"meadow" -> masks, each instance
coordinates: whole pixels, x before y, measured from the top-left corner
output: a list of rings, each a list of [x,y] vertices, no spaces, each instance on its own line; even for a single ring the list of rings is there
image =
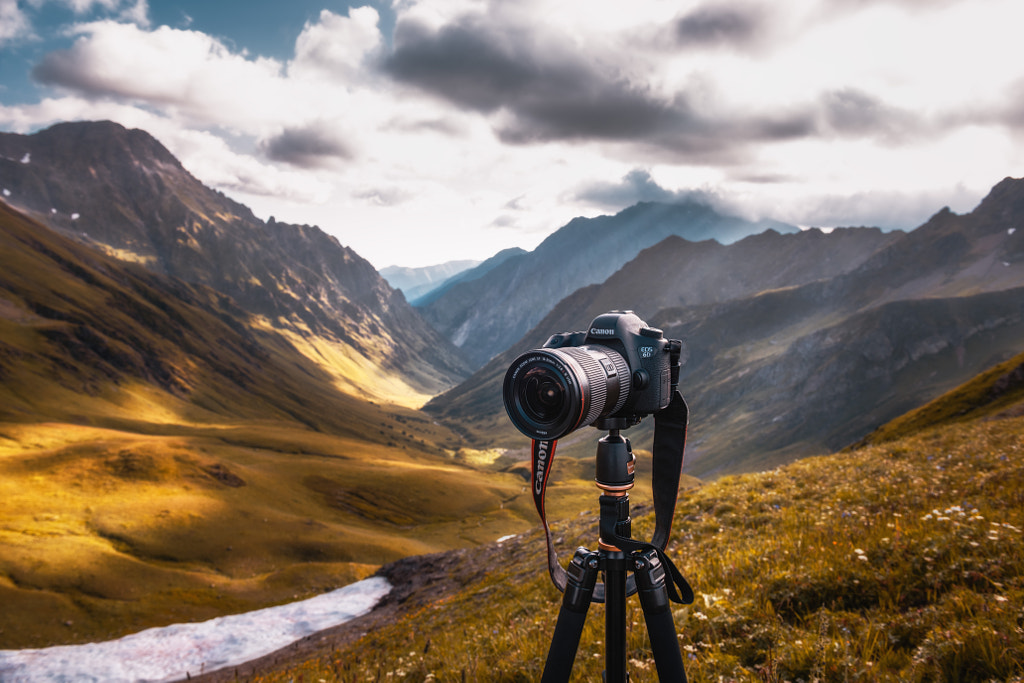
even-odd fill
[[[728,477],[685,491],[678,505],[669,553],[694,587],[697,601],[688,606],[674,605],[674,619],[689,679],[696,681],[1024,681],[1024,416],[1019,406],[972,420],[928,428],[847,452],[809,458],[770,471]],[[543,535],[535,531],[465,553],[460,559],[472,580],[454,595],[416,607],[388,625],[318,657],[251,678],[255,681],[530,681],[539,680],[561,598],[545,572]],[[628,658],[632,682],[657,681],[639,602],[633,597],[628,602]],[[591,608],[571,680],[600,680],[604,657],[602,607]],[[595,546],[596,497],[592,507],[554,525],[563,562],[577,545]],[[654,515],[634,496],[634,537],[650,535]]]

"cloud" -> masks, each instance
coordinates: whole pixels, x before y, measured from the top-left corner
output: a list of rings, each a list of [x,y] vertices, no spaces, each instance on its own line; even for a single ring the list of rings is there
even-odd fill
[[[174,29],[164,26],[149,32],[135,25],[106,20],[76,26],[73,30],[77,37],[70,48],[49,52],[32,70],[33,77],[41,83],[62,87],[90,98],[114,98],[167,108],[206,123],[222,124],[229,127],[279,114],[292,101],[283,95],[282,65],[274,59],[249,59],[233,52],[217,39],[200,32]]]
[[[342,140],[337,130],[328,123],[320,122],[303,127],[286,128],[283,132],[264,141],[260,146],[269,160],[282,161],[301,168],[311,169],[331,167],[339,161],[346,161],[353,158],[353,153],[348,144]]]
[[[762,37],[765,27],[765,14],[760,8],[749,5],[722,5],[703,5],[684,15],[674,22],[674,37],[677,45],[684,48],[731,47],[743,48],[755,43]]]
[[[528,144],[554,141],[632,143],[695,159],[735,159],[736,152],[747,142],[786,139],[808,135],[814,130],[814,111],[789,109],[757,114],[716,111],[703,83],[698,83],[694,93],[685,88],[661,92],[647,83],[655,67],[645,63],[639,74],[622,59],[624,53],[612,52],[606,58],[600,50],[562,48],[564,41],[539,25],[493,24],[487,14],[464,14],[436,27],[412,18],[398,21],[394,38],[394,51],[382,62],[382,70],[396,80],[464,108],[489,116],[495,132],[505,144]]]
[[[0,0],[0,49],[10,44],[24,40],[32,33],[31,22],[23,10],[18,7],[17,0]]]
[[[787,219],[803,225],[823,227],[844,226],[863,226],[880,227],[887,230],[895,229],[910,230],[917,227],[944,206],[951,206],[957,211],[969,211],[977,202],[977,193],[962,186],[918,191],[894,191],[881,189],[854,193],[811,196],[807,197],[789,209],[791,217]]]
[[[351,8],[347,17],[325,10],[321,11],[317,22],[307,22],[296,41],[294,58],[288,65],[289,76],[310,79],[324,79],[330,82],[351,82],[360,80],[365,72],[364,62],[382,49],[383,40],[379,28],[379,13],[371,7]]]
[[[622,208],[643,201],[669,203],[676,202],[683,198],[683,194],[667,190],[654,181],[649,171],[642,169],[635,169],[627,173],[619,182],[593,182],[582,187],[574,193],[574,198],[612,209]]]
[[[822,132],[832,131],[840,135],[856,137],[869,136],[878,137],[891,142],[925,134],[930,126],[926,125],[922,117],[889,105],[874,96],[853,88],[846,88],[825,93],[819,98],[825,130]]]

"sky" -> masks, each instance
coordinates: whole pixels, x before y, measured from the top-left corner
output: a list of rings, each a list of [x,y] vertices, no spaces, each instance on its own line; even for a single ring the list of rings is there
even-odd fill
[[[724,212],[809,226],[873,225],[888,229],[913,229],[943,207],[968,212],[1003,178],[1024,176],[1024,67],[1020,39],[1024,2],[1016,0],[394,0],[349,3],[326,0],[0,0],[0,130],[27,134],[66,120],[111,120],[152,133],[202,182],[251,207],[260,218],[319,226],[380,268],[391,265],[424,266],[456,259],[484,259],[507,247],[531,248],[574,217],[613,214],[639,201],[705,200]]]

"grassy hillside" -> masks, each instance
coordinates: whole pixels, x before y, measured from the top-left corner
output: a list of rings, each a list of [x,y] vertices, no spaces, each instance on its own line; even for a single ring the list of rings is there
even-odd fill
[[[983,419],[933,426],[897,440],[841,454],[810,458],[767,472],[728,477],[686,493],[678,509],[670,551],[696,590],[696,604],[674,608],[675,621],[689,676],[693,681],[957,681],[1024,680],[1024,423],[1019,402]],[[545,573],[542,536],[536,530],[513,540],[457,555],[447,573],[462,583],[460,590],[438,598],[429,588],[409,598],[404,615],[349,644],[332,648],[327,640],[319,657],[250,676],[253,681],[531,681],[539,679],[560,600]],[[657,681],[638,601],[629,599],[628,660],[633,682]],[[599,680],[603,664],[603,608],[593,607],[572,680]],[[556,526],[564,557],[578,544],[594,546],[596,506]],[[643,513],[635,514],[635,536],[649,535],[654,519]]]

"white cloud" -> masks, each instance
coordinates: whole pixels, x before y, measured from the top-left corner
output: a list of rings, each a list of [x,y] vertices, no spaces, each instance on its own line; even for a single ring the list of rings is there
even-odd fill
[[[348,83],[360,80],[365,70],[364,60],[382,47],[383,41],[378,25],[380,15],[371,7],[353,8],[347,17],[335,14],[327,10],[321,10],[318,22],[307,22],[303,30],[296,40],[294,60],[288,66],[289,75],[298,79]]]
[[[278,220],[319,224],[378,265],[424,263],[452,257],[483,257],[512,244],[528,247],[573,217],[614,210],[609,199],[682,196],[695,190],[721,198],[746,215],[763,215],[802,224],[885,222],[888,227],[912,227],[946,203],[964,211],[994,183],[1024,167],[1024,64],[1017,57],[1024,6],[1019,0],[849,0],[845,2],[741,0],[634,1],[625,12],[621,2],[562,3],[551,0],[405,0],[393,3],[397,34],[386,41],[378,12],[368,6],[340,13],[324,10],[295,37],[292,58],[282,61],[254,55],[199,31],[146,26],[146,0],[65,0],[76,11],[122,12],[122,21],[96,21],[75,26],[69,47],[43,57],[36,75],[67,94],[32,104],[0,106],[0,126],[26,131],[60,119],[108,118],[151,131],[199,178]],[[0,0],[0,16],[19,14],[16,2]]]
[[[77,26],[73,31],[77,38],[70,48],[48,54],[33,70],[38,80],[95,98],[111,97],[159,108],[187,117],[194,123],[244,129],[263,121],[288,114],[292,100],[286,94],[281,64],[275,60],[262,58],[250,59],[231,52],[221,41],[200,32],[174,29],[163,26],[149,32],[135,25],[105,20]]]
[[[24,39],[31,33],[31,24],[27,15],[18,6],[17,0],[0,0],[0,49],[7,44]]]

